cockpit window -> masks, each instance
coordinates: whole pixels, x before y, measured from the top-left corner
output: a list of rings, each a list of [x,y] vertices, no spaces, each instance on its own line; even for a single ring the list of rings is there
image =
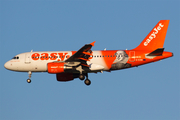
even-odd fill
[[[19,56],[16,56],[11,59],[19,59]]]

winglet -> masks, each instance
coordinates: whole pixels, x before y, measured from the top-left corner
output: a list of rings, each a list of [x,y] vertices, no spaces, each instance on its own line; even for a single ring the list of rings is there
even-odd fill
[[[94,43],[97,41],[93,41],[95,42],[90,43],[90,45],[94,46]]]

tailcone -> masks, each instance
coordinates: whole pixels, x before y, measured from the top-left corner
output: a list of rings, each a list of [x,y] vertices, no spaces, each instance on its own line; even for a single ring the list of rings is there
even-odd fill
[[[173,57],[175,55],[171,52],[167,52],[165,51],[164,50],[163,55],[164,58]]]

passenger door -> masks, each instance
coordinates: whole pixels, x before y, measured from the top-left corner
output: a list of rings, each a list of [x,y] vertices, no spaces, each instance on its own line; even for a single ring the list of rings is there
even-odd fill
[[[25,62],[26,64],[30,64],[31,62],[31,53],[26,53],[25,56]]]

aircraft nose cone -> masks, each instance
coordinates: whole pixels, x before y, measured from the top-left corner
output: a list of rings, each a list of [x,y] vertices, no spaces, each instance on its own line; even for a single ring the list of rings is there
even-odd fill
[[[10,69],[10,63],[8,62],[7,61],[4,65],[4,66],[6,69]]]

